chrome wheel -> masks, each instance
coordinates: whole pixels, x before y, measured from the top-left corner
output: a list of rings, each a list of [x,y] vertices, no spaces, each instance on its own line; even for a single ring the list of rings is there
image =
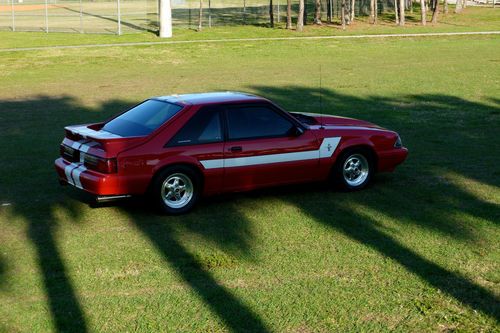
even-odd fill
[[[366,158],[361,154],[354,154],[349,156],[344,163],[342,171],[344,179],[347,184],[352,187],[357,187],[363,184],[367,179],[369,175],[369,164]]]
[[[194,190],[193,184],[190,178],[184,174],[180,173],[175,173],[170,175],[166,178],[162,184],[161,189],[161,197],[163,201],[168,207],[176,209],[182,208],[186,206],[191,200],[193,198]]]

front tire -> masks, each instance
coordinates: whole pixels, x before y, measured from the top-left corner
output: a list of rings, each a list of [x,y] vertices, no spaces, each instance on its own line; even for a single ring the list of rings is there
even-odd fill
[[[160,172],[160,174],[154,179],[152,194],[161,212],[172,215],[177,215],[187,213],[193,208],[199,197],[200,191],[200,181],[199,177],[195,171],[188,167],[182,166],[175,166],[171,167],[168,167]]]
[[[338,184],[340,184],[343,189],[350,191],[360,190],[366,187],[371,180],[374,172],[373,160],[371,155],[366,150],[356,149],[347,152],[341,155],[338,160],[335,167],[335,179]]]

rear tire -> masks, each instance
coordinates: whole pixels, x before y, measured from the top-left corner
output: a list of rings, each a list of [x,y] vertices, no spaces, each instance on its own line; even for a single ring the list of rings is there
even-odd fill
[[[361,190],[367,186],[371,180],[374,172],[374,167],[372,154],[364,149],[353,149],[342,154],[338,159],[335,165],[334,174],[335,182],[340,185],[342,189],[349,191]]]
[[[164,169],[154,178],[152,189],[152,195],[157,205],[161,212],[171,215],[177,215],[189,212],[194,206],[199,199],[201,188],[201,183],[200,178],[196,172],[190,168],[185,166],[172,166]]]

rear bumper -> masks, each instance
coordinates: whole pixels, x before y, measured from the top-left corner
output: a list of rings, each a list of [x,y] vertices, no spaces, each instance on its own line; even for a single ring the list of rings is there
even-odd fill
[[[59,157],[55,162],[55,167],[60,181],[74,186],[85,191],[98,196],[113,195],[119,195],[124,194],[120,185],[120,180],[118,175],[114,174],[104,174],[89,170],[81,163],[71,163]]]
[[[399,165],[404,162],[408,155],[408,149],[403,147],[404,148],[395,148],[389,151],[385,151],[378,154],[378,164],[377,168],[378,172],[391,172]]]

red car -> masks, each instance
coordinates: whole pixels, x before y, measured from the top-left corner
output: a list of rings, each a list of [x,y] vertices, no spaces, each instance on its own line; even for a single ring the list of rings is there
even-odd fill
[[[305,182],[326,181],[332,178],[348,190],[356,190],[365,187],[375,172],[388,172],[404,161],[408,153],[397,133],[365,121],[327,115],[287,112],[267,99],[245,93],[227,92],[178,95],[151,98],[105,122],[87,125],[69,126],[65,128],[66,135],[60,147],[61,157],[54,162],[61,183],[68,183],[97,196],[99,201],[150,193],[163,211],[172,214],[188,212],[201,196],[227,192],[244,191],[263,187]]]

